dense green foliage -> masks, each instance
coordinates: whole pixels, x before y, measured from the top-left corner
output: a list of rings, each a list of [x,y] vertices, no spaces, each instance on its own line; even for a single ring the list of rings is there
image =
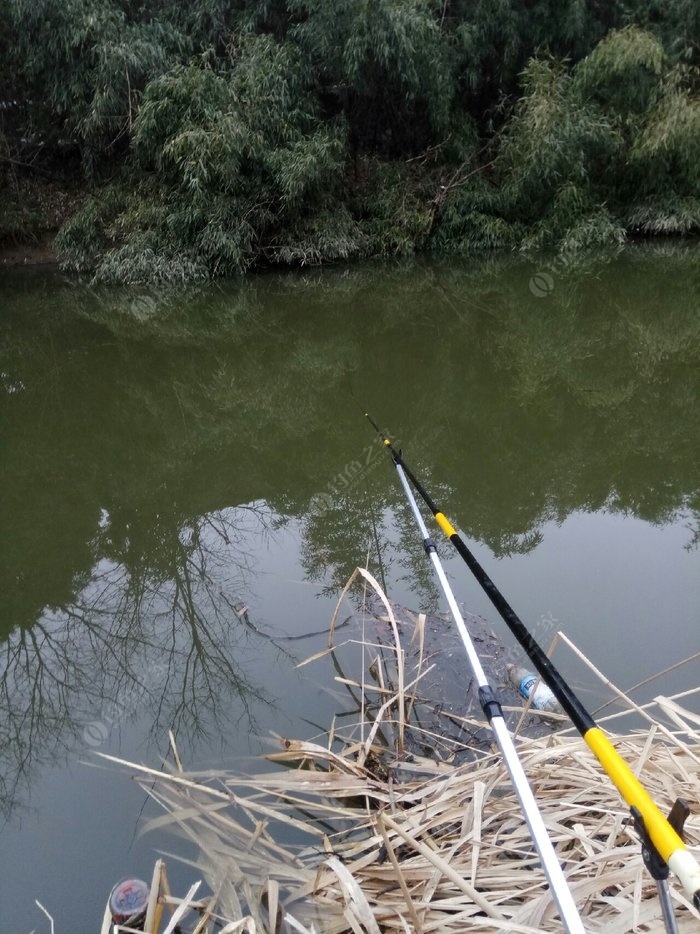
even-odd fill
[[[16,208],[17,171],[40,170],[63,179],[79,178],[91,192],[61,231],[56,243],[70,267],[122,281],[191,279],[236,273],[267,263],[305,264],[372,255],[408,254],[418,250],[462,252],[502,247],[525,250],[554,249],[565,261],[633,234],[688,234],[700,229],[700,103],[698,97],[700,12],[691,0],[594,3],[589,0],[476,0],[209,0],[167,4],[154,0],[0,0],[7,29],[0,41],[0,53],[8,66],[0,80],[0,185],[6,189],[0,239],[21,235],[28,222]]]

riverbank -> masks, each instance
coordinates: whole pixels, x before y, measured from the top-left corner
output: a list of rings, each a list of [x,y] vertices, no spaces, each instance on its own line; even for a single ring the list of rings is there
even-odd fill
[[[4,193],[4,212],[0,217],[0,268],[23,266],[50,266],[59,264],[59,258],[55,248],[55,239],[62,226],[79,208],[90,194],[81,189],[79,181],[55,178],[47,178],[31,173],[13,175],[9,190]]]
[[[255,3],[204,14],[200,4],[122,4],[109,0],[85,0],[85,6],[58,5],[47,18],[30,5],[10,4],[1,45],[7,78],[0,86],[0,240],[32,235],[41,212],[19,191],[24,177],[66,181],[84,190],[87,198],[60,223],[56,249],[67,266],[100,281],[126,284],[199,282],[230,277],[269,266],[298,267],[410,255],[468,256],[500,249],[558,254],[560,265],[621,244],[629,237],[699,234],[700,20],[688,14],[686,0],[669,0],[649,16],[648,3],[586,5],[562,16],[525,16],[519,4],[427,4],[421,1],[351,5],[340,13],[307,0]]]
[[[7,244],[0,247],[0,267],[5,268],[21,266],[56,266],[59,261],[53,247],[53,237],[38,242],[13,245]]]

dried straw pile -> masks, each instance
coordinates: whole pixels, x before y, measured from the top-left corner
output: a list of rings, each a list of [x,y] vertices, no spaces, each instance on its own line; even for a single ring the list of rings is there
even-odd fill
[[[363,678],[355,686],[362,694],[363,719],[341,736],[332,731],[323,744],[279,739],[280,750],[267,758],[290,767],[243,778],[225,773],[183,771],[177,759],[171,775],[137,765],[138,779],[166,812],[149,826],[175,825],[200,847],[199,866],[214,893],[208,916],[232,923],[227,931],[403,932],[537,932],[562,930],[502,762],[490,752],[460,766],[388,750],[387,735],[395,751],[409,747],[409,735],[427,744],[416,716],[422,659],[414,668],[406,667],[397,644],[393,669],[367,685]],[[623,802],[578,736],[561,732],[536,739],[518,738],[518,749],[589,932],[663,931],[655,885],[643,867],[640,848]],[[694,808],[700,787],[700,717],[680,705],[680,697],[658,699],[646,709],[634,708],[651,722],[648,730],[616,736],[616,746],[664,810],[680,795]],[[700,916],[672,883],[680,931],[697,931]],[[685,827],[688,844],[700,846],[700,820],[693,814]]]

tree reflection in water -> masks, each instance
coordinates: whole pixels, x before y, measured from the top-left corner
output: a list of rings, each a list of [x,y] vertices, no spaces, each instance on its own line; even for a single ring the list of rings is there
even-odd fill
[[[3,645],[0,689],[4,716],[0,722],[0,811],[6,819],[29,785],[32,769],[68,754],[99,748],[112,731],[136,717],[149,720],[151,737],[160,740],[170,729],[186,743],[208,743],[229,730],[232,708],[243,731],[255,731],[255,704],[271,702],[246,671],[247,658],[264,640],[279,655],[286,651],[253,625],[241,600],[252,571],[249,542],[272,527],[272,512],[261,503],[212,512],[180,528],[152,528],[162,554],[167,544],[169,572],[157,571],[134,548],[126,532],[117,545],[113,524],[103,515],[101,526],[102,545],[109,543],[113,557],[98,560],[89,579],[70,604],[45,610],[31,627],[15,627]]]
[[[614,261],[554,274],[554,291],[540,299],[527,288],[535,267],[512,258],[358,268],[291,276],[268,276],[175,295],[141,295],[128,290],[95,290],[55,278],[20,282],[0,317],[0,404],[5,442],[0,447],[0,508],[8,530],[1,541],[0,590],[4,597],[0,741],[2,803],[6,814],[36,766],[87,746],[130,717],[149,717],[154,736],[175,724],[180,734],[211,741],[233,717],[252,731],[256,705],[273,702],[252,678],[246,654],[266,642],[265,652],[281,652],[235,611],[256,572],[249,549],[255,536],[290,520],[299,531],[298,558],[308,579],[337,592],[369,552],[372,570],[410,583],[424,609],[434,605],[435,589],[402,494],[387,462],[368,471],[363,454],[372,439],[357,402],[364,405],[405,444],[407,460],[467,535],[499,556],[535,549],[547,522],[562,522],[574,512],[612,511],[659,523],[681,520],[689,526],[688,546],[697,545],[700,508],[700,317],[696,311],[700,270],[692,249],[630,249]]]

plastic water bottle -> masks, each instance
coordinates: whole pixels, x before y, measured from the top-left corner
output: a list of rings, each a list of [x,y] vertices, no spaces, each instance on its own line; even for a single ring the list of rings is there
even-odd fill
[[[537,709],[557,713],[564,713],[563,709],[549,687],[541,679],[535,691],[534,689],[539,677],[538,675],[521,667],[509,663],[506,668],[511,682],[517,689],[521,696],[526,699],[531,699],[531,705]]]

